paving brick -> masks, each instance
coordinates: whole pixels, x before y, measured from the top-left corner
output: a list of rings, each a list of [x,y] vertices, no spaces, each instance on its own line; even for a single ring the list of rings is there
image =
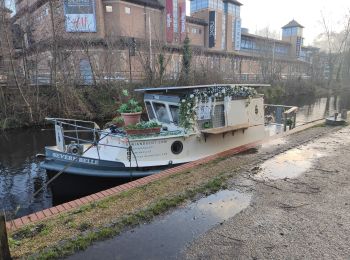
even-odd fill
[[[111,195],[105,190],[106,191],[101,191],[101,193],[105,196],[103,197],[107,197]]]
[[[56,214],[60,212],[59,211],[56,207],[52,207],[48,209],[50,210],[52,214]]]
[[[94,202],[95,200],[99,200],[99,197],[95,194],[91,194],[93,195],[89,195],[93,198]]]
[[[48,209],[46,209],[42,211],[46,218],[47,217],[52,216],[53,215],[51,211]]]
[[[16,228],[18,228],[24,225],[23,224],[23,223],[21,219],[19,217],[17,220],[16,218],[13,222]]]
[[[85,197],[83,197],[87,200],[89,201],[87,202],[91,202],[95,201],[94,197],[90,195]]]
[[[81,199],[76,199],[75,202],[77,205],[77,206],[81,206],[85,204]]]
[[[64,212],[66,209],[61,205],[57,205],[56,208],[59,212]]]
[[[61,204],[61,206],[66,210],[70,210],[72,207],[67,203]]]
[[[105,198],[105,195],[101,192],[96,193],[94,194],[100,198],[98,199],[102,199]]]
[[[112,195],[115,195],[119,193],[119,190],[117,188],[113,187],[114,188],[108,189],[111,191]]]
[[[41,211],[37,212],[36,211],[35,216],[36,214],[39,220],[45,218],[45,216],[43,212]]]
[[[119,187],[123,187],[124,189],[127,188],[125,189],[130,189],[134,187],[127,183],[122,185]]]
[[[79,205],[76,200],[72,201],[69,201],[68,204],[73,208],[80,206]]]
[[[7,230],[12,230],[14,227],[13,223],[11,222],[13,221],[10,221],[6,223],[6,226]]]
[[[27,217],[29,216],[25,216],[21,218],[21,220],[23,223],[25,225],[31,222],[31,220]]]
[[[37,215],[33,213],[33,214],[28,215],[28,219],[29,218],[31,222],[37,221],[38,219]]]
[[[87,197],[84,197],[82,198],[79,199],[84,203],[82,204],[88,204],[89,203],[89,199],[88,201]]]

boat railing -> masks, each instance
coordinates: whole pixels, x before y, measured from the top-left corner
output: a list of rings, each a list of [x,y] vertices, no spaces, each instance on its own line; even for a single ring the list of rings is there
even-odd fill
[[[298,111],[298,107],[294,106],[277,105],[271,104],[265,104],[265,125],[274,124],[279,125],[283,125],[284,132],[285,130],[286,132],[289,127],[289,131],[290,130],[296,127],[296,116]]]
[[[111,145],[111,144],[100,143],[100,140],[105,137],[110,135],[122,137],[126,137],[125,135],[113,133],[113,134],[105,130],[101,130],[99,126],[95,122],[91,121],[80,120],[59,118],[46,118],[47,121],[51,122],[55,125],[59,126],[60,131],[62,131],[62,136],[64,140],[64,144],[74,142],[79,145],[82,144],[100,145],[105,146],[120,148],[128,149],[128,147],[122,146]],[[57,129],[54,130],[57,131]]]

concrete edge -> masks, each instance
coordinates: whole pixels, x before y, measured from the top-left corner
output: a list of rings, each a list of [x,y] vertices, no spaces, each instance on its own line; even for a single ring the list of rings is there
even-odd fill
[[[272,140],[282,138],[289,135],[297,133],[325,122],[326,120],[322,119],[298,127],[282,134],[270,137],[260,141],[247,144],[209,156],[199,160],[191,162],[169,169],[163,171],[157,174],[152,175],[115,187],[93,194],[46,209],[13,220],[7,221],[6,226],[8,231],[14,231],[26,225],[41,221],[63,213],[65,213],[89,204],[92,202],[98,201],[106,198],[120,194],[122,192],[130,190],[134,188],[140,187],[174,174],[187,170],[192,169],[199,165],[209,162],[221,157],[226,157],[234,155],[258,146],[264,143],[266,143]]]

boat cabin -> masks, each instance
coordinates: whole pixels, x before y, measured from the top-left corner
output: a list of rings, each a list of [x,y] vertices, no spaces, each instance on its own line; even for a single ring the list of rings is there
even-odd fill
[[[261,85],[247,84],[223,84],[221,85],[208,85],[181,87],[168,87],[137,89],[136,91],[144,93],[144,101],[148,116],[150,120],[155,120],[159,123],[167,126],[170,130],[174,130],[184,127],[181,123],[181,106],[185,106],[185,108],[189,110],[187,120],[191,121],[193,127],[206,135],[223,133],[247,128],[252,125],[264,124],[264,112],[263,97],[257,94],[254,88]],[[182,114],[182,122],[187,116]],[[195,116],[192,117],[194,110]]]

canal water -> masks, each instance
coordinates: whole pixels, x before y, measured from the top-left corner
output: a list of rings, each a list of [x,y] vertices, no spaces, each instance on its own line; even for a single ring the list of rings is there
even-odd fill
[[[49,129],[44,130],[40,129],[24,129],[6,132],[0,132],[0,210],[5,211],[8,218],[19,217],[40,210],[101,190],[129,181],[130,180],[118,181],[92,181],[87,187],[72,187],[70,179],[58,177],[60,184],[64,187],[59,194],[53,189],[44,185],[48,180],[46,172],[39,167],[40,161],[34,156],[39,153],[44,153],[44,147],[47,145],[54,145],[54,132]],[[322,98],[314,99],[306,97],[301,97],[294,100],[286,100],[283,105],[295,105],[300,107],[297,118],[297,123],[301,124],[322,118],[342,109],[346,109],[350,110],[350,92],[337,97]],[[44,186],[44,188],[34,199],[33,194]]]

